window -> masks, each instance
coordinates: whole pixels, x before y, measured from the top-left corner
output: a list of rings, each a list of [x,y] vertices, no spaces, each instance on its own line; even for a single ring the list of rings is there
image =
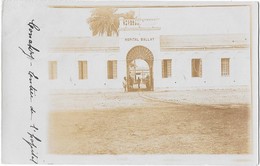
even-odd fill
[[[54,80],[57,79],[57,61],[49,61],[49,78],[50,80]]]
[[[171,77],[171,72],[172,68],[171,70],[172,60],[170,59],[164,59],[162,62],[162,78],[167,78]]]
[[[230,59],[228,58],[221,58],[221,76],[229,76],[230,74],[230,68],[229,63]]]
[[[202,77],[202,60],[200,59],[192,59],[192,77]]]
[[[87,62],[88,61],[79,61],[78,63],[79,75],[79,79],[81,80],[89,78],[88,77]]]
[[[113,61],[108,61],[107,64],[107,73],[108,79],[116,79],[117,77],[117,61],[115,60],[111,60]]]

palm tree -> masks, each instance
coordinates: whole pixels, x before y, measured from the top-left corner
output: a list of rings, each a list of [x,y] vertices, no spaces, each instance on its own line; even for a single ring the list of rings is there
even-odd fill
[[[92,11],[91,16],[87,21],[90,26],[90,30],[92,31],[92,35],[94,36],[98,35],[100,36],[106,34],[104,35],[110,36],[114,35],[118,35],[119,22],[119,18],[122,17],[126,19],[130,19],[134,18],[134,12],[132,11],[129,12],[124,14],[117,14],[117,9],[113,8],[96,8],[96,9]]]

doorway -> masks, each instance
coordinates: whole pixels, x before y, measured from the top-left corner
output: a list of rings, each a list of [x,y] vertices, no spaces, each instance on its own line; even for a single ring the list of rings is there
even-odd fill
[[[131,49],[128,53],[126,58],[127,64],[127,77],[126,75],[127,81],[127,89],[129,92],[136,91],[151,91],[154,89],[153,84],[153,63],[154,59],[151,51],[147,48],[143,46],[136,46]]]

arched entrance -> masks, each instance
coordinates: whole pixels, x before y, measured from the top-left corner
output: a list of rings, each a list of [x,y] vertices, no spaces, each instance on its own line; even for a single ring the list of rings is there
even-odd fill
[[[142,88],[142,90],[146,90],[151,91],[154,89],[153,82],[153,63],[154,59],[151,51],[147,48],[143,46],[135,46],[128,52],[126,57],[127,67],[127,87],[128,91],[134,91],[140,89],[140,87],[138,88],[134,88],[134,84],[137,83],[138,85],[138,81],[144,83],[145,87],[146,88]],[[135,64],[135,62],[133,66],[133,62],[137,61],[135,60],[142,60],[146,62],[148,66],[148,68],[147,72],[142,72],[141,75],[142,75],[141,80],[137,80],[137,79],[136,72],[133,77],[133,73],[129,73],[132,71],[132,68]],[[140,78],[139,75],[138,78]]]

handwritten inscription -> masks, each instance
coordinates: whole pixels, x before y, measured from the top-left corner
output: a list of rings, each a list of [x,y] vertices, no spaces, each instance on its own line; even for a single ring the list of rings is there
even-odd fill
[[[28,146],[29,144],[30,150],[30,154],[29,160],[35,164],[38,164],[39,159],[38,148],[38,144],[43,141],[37,136],[37,132],[39,131],[39,128],[37,127],[35,119],[36,119],[37,113],[36,109],[34,107],[34,101],[36,98],[37,87],[35,87],[35,82],[39,81],[39,77],[31,70],[28,71],[29,92],[29,100],[30,104],[29,106],[30,120],[30,124],[28,127],[27,136],[26,138],[22,137],[22,141],[23,139]],[[40,27],[35,24],[34,20],[33,20],[28,23],[28,38],[27,49],[24,49],[20,47],[18,47],[27,58],[29,58],[30,66],[31,67],[33,66],[33,62],[35,59],[35,54],[40,52],[40,50],[34,46],[33,45],[33,35],[34,31],[40,31]]]
[[[34,30],[39,31],[40,31],[40,29],[34,22],[34,20],[32,20],[32,21],[28,23],[29,29],[29,34],[28,32],[29,38],[27,46],[27,51],[23,51],[25,50],[20,47],[18,48],[31,60],[35,59],[34,58],[35,51],[36,52],[40,52],[40,50],[33,46],[33,39],[32,41],[33,36],[33,32]]]
[[[33,97],[36,96],[36,92],[37,90],[33,85],[33,79],[40,79],[31,71],[29,71],[28,75],[29,73],[29,80],[30,86],[29,84],[30,94],[30,101],[32,101]]]

